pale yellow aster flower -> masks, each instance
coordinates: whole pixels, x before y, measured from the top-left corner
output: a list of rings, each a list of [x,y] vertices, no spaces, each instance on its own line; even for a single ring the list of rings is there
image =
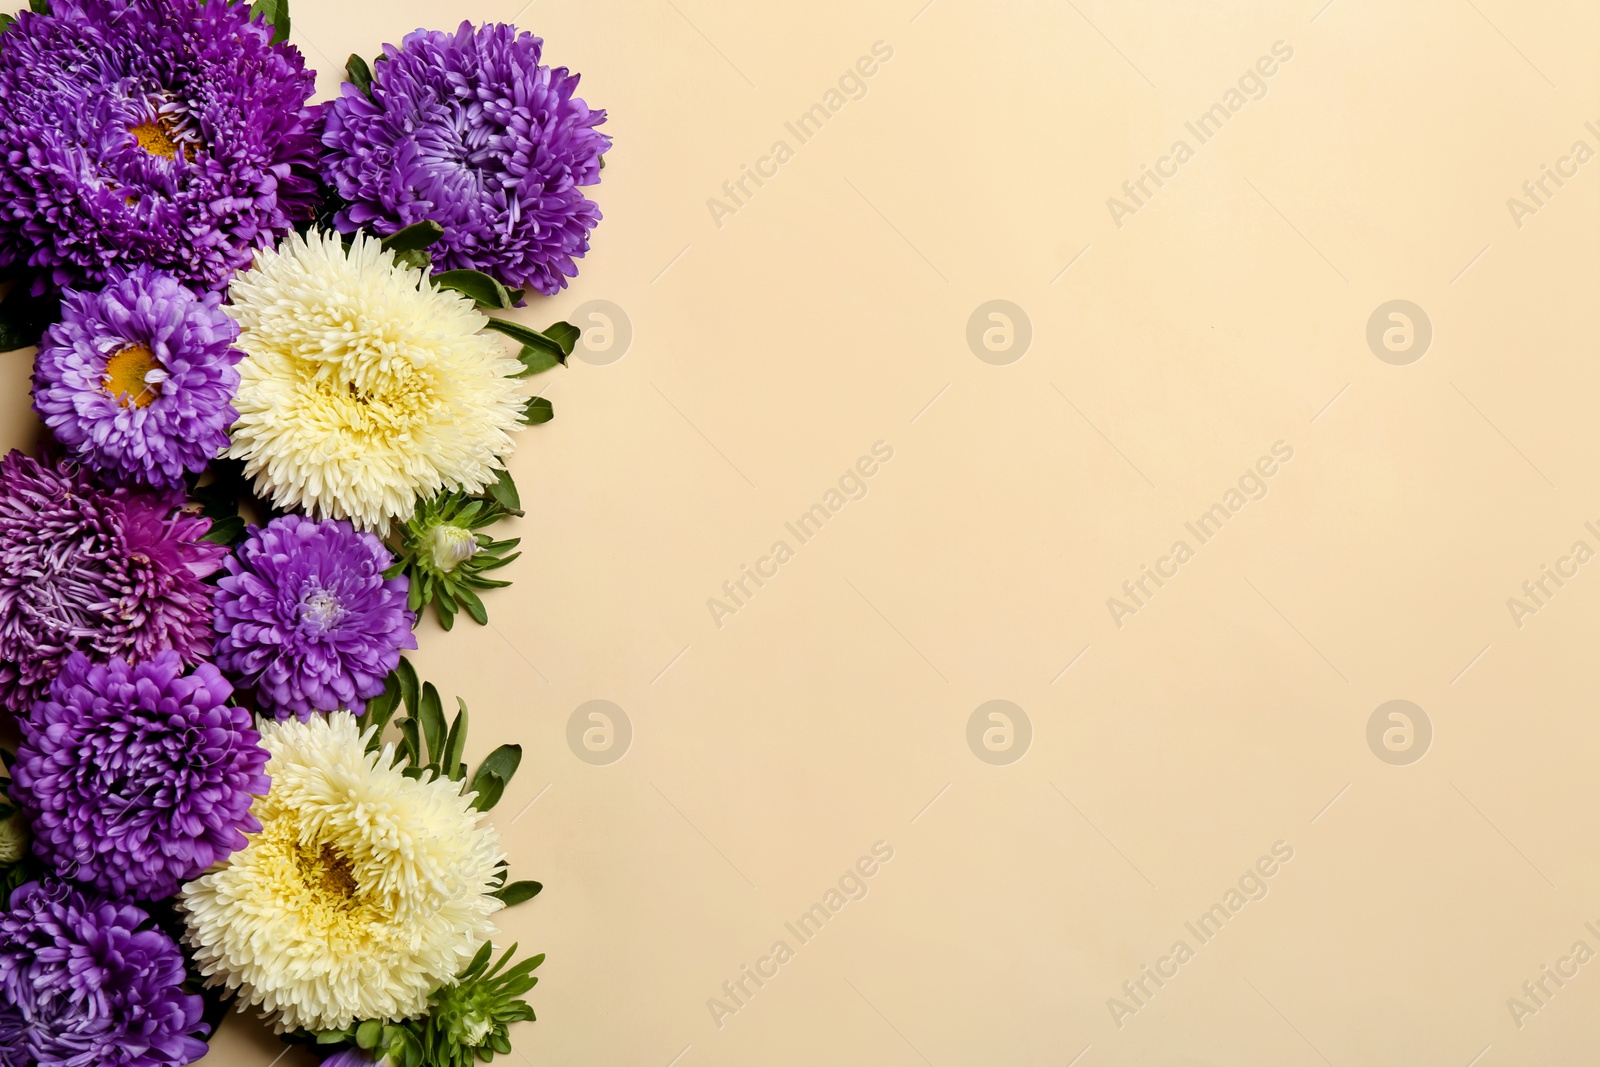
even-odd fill
[[[237,992],[239,1011],[258,1006],[280,1032],[289,1029],[340,1029],[359,1019],[399,1019],[422,1013],[431,991],[454,976],[494,932],[489,917],[503,905],[491,892],[500,855],[496,831],[482,823],[455,781],[409,779],[390,766],[391,748],[369,756],[357,720],[346,711],[262,725],[272,787],[251,809],[264,827],[228,860],[183,888],[180,901],[196,963],[209,982]]]
[[[318,518],[347,518],[362,528],[386,532],[391,522],[411,516],[416,498],[452,488],[476,493],[491,483],[511,450],[525,400],[514,378],[523,368],[499,335],[482,332],[487,320],[470,299],[427,283],[421,270],[397,264],[376,238],[358,233],[347,253],[337,234],[314,231],[258,252],[254,266],[233,279],[227,309],[240,326],[241,382],[234,405],[239,414],[227,456],[241,460],[258,493],[284,510],[305,510]]]

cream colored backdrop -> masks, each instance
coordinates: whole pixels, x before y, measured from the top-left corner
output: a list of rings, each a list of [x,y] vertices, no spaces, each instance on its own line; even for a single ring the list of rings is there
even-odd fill
[[[422,626],[419,669],[473,708],[472,749],[519,740],[528,756],[495,816],[519,876],[542,879],[544,895],[504,916],[504,939],[550,953],[510,1063],[589,1065],[1572,1065],[1592,1063],[1600,1026],[1596,619],[1600,612],[1600,431],[1595,299],[1600,272],[1600,8],[1577,0],[1213,0],[1193,6],[1117,0],[828,0],[783,6],[707,0],[296,1],[293,37],[334,93],[345,59],[420,26],[509,19],[545,37],[547,60],[575,68],[617,142],[596,195],[606,217],[572,288],[525,311],[535,325],[566,317],[588,330],[586,358],[537,379],[558,417],[526,435],[512,465],[528,507],[514,588],[489,597],[490,628]],[[208,1063],[268,1067],[281,1050],[254,1022],[226,1024]],[[26,441],[26,354],[5,358],[7,437]]]

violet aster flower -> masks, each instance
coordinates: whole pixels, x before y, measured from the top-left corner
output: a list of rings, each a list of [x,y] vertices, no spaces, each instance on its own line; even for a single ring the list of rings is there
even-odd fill
[[[197,473],[228,444],[227,432],[238,414],[229,403],[240,381],[235,365],[244,355],[232,347],[239,328],[222,309],[220,294],[195,295],[173,275],[142,267],[114,278],[99,292],[68,291],[63,302],[63,320],[45,334],[36,359],[33,394],[34,409],[73,456],[117,483],[179,488],[187,471]]]
[[[407,36],[400,47],[385,46],[385,61],[374,64],[370,95],[348,82],[325,114],[323,170],[326,179],[349,204],[335,219],[345,233],[366,225],[381,236],[428,219],[443,225],[444,237],[430,248],[436,269],[479,269],[512,286],[530,286],[546,295],[558,292],[577,271],[575,260],[588,250],[588,235],[602,215],[579,190],[600,180],[599,156],[611,146],[610,138],[594,130],[606,117],[573,94],[580,79],[566,69],[540,65],[542,40],[504,23],[475,28],[465,21],[456,33],[420,30]]]
[[[254,249],[271,244],[314,210],[317,108],[307,106],[315,78],[293,46],[271,43],[272,28],[250,19],[249,4],[218,0],[51,0],[48,14],[20,13],[0,51],[0,266],[26,268],[37,274],[36,288],[103,282],[114,268],[146,264],[169,269],[202,288],[222,289],[234,271],[249,265]]]
[[[99,899],[52,880],[22,885],[11,897],[9,910],[0,912],[0,1067],[178,1067],[200,1060],[209,1048],[194,1035],[206,1033],[201,996],[184,993],[185,967],[179,947],[140,908]]]
[[[74,653],[52,684],[50,695],[19,721],[23,738],[12,771],[11,797],[30,816],[34,853],[64,879],[85,883],[113,898],[159,899],[174,895],[181,884],[248,844],[244,834],[262,829],[250,812],[255,795],[266,795],[271,782],[263,771],[268,758],[247,710],[226,705],[233,688],[213,665],[203,664],[187,676],[178,653],[167,651],[136,667],[119,660],[95,666],[81,653]]]
[[[118,657],[140,662],[162,650],[172,649],[190,664],[210,654],[212,589],[201,580],[219,568],[226,548],[201,541],[211,521],[177,512],[181,496],[98,488],[79,467],[36,461],[15,450],[0,460],[0,708],[21,715],[42,697],[70,651],[81,650],[98,662]]]
[[[397,666],[401,651],[418,647],[412,631],[416,616],[407,609],[408,582],[403,576],[385,580],[383,573],[393,562],[390,552],[374,534],[357,531],[345,520],[318,521],[291,514],[275,520],[262,529],[251,528],[248,537],[226,561],[227,575],[219,580],[216,597],[216,663],[243,687],[252,687],[259,710],[282,718],[344,708],[360,714],[367,699],[382,692],[389,673]]]

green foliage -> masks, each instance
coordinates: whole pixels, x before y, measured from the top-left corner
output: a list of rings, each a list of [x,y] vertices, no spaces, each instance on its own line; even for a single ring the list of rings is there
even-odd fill
[[[494,808],[520,765],[522,750],[519,745],[505,744],[492,751],[469,777],[465,754],[470,716],[465,702],[457,697],[458,710],[454,718],[446,719],[440,694],[431,682],[420,683],[413,666],[404,657],[386,680],[384,692],[368,701],[360,720],[363,730],[374,728],[366,743],[367,753],[381,752],[389,725],[394,725],[399,732],[394,758],[409,778],[444,778],[461,783],[463,793],[473,793],[473,808],[485,812]],[[396,721],[395,716],[402,708],[406,714]]]
[[[563,365],[571,353],[580,334],[578,329],[565,322],[557,322],[542,332],[510,320],[490,317],[486,324],[488,328],[504,334],[526,346],[541,350],[553,356]]]
[[[487,613],[477,591],[508,586],[510,582],[489,577],[489,573],[514,561],[521,553],[510,551],[520,543],[518,538],[499,540],[478,531],[510,515],[522,515],[514,487],[504,475],[510,490],[486,499],[452,491],[418,503],[412,518],[396,531],[395,562],[385,573],[388,578],[404,574],[409,578],[409,609],[419,613],[432,603],[443,628],[452,629],[456,615],[464,611],[480,624],[487,623]]]
[[[352,54],[348,57],[345,67],[348,81],[356,86],[365,94],[371,97],[371,85],[373,78],[372,70],[364,58],[356,54]]]
[[[497,309],[508,309],[516,306],[524,294],[524,290],[510,290],[498,280],[483,272],[463,269],[438,272],[431,279],[435,287],[459,292],[473,299],[480,308]]]
[[[544,397],[535,396],[530,398],[526,401],[523,418],[530,425],[538,425],[552,420],[554,416],[552,403]]]
[[[272,42],[277,43],[286,41],[290,34],[289,0],[256,0],[251,6],[252,18],[264,21],[273,28]]]

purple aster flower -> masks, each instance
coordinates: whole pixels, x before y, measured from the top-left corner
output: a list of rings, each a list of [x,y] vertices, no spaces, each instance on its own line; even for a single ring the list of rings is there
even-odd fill
[[[397,666],[402,650],[418,647],[412,631],[416,616],[407,608],[408,580],[402,576],[385,580],[382,573],[393,563],[391,553],[374,534],[357,531],[345,520],[314,521],[296,514],[278,518],[262,529],[251,528],[248,537],[226,561],[227,574],[218,582],[215,619],[217,664],[254,692],[259,710],[282,718],[344,708],[360,714],[367,699],[382,692],[389,673]]]
[[[35,364],[33,399],[35,410],[73,456],[117,483],[179,488],[186,472],[200,472],[228,443],[227,431],[238,415],[230,402],[240,380],[235,365],[244,355],[231,346],[240,331],[221,306],[220,294],[195,295],[173,275],[142,267],[114,278],[99,292],[68,291],[63,302],[63,320],[44,335]]]
[[[11,796],[30,818],[34,853],[64,879],[85,883],[113,898],[160,899],[175,894],[180,885],[247,844],[244,834],[262,829],[250,810],[255,795],[266,795],[271,782],[263,771],[268,758],[247,710],[226,705],[234,689],[214,666],[205,663],[186,676],[180,655],[169,650],[136,667],[119,660],[97,666],[75,652],[52,684],[50,695],[20,721],[22,740],[12,772]]]
[[[504,23],[475,28],[465,21],[456,33],[421,30],[406,36],[401,47],[385,46],[385,61],[374,64],[370,95],[348,82],[341,97],[328,105],[322,137],[324,177],[350,205],[336,216],[336,225],[347,233],[363,225],[383,236],[428,219],[444,227],[444,237],[430,248],[436,269],[479,269],[512,286],[529,286],[545,294],[557,293],[578,270],[574,260],[588,251],[588,235],[602,215],[579,189],[600,181],[600,157],[612,140],[595,130],[606,115],[573,95],[579,76],[540,64],[542,40]]]
[[[202,997],[184,992],[185,966],[179,947],[139,907],[102,900],[51,880],[24,884],[11,897],[9,911],[0,912],[0,1067],[177,1067],[198,1061],[209,1049],[196,1035],[205,1033]]]
[[[0,708],[20,716],[42,697],[69,653],[77,649],[101,662],[117,657],[140,663],[162,650],[173,649],[188,663],[197,663],[210,653],[212,589],[201,580],[218,569],[227,549],[199,540],[209,531],[210,520],[177,512],[181,496],[99,488],[77,466],[42,463],[15,451],[0,459]]]
[[[104,282],[115,268],[147,264],[171,270],[204,289],[222,289],[233,272],[250,264],[255,248],[270,245],[314,209],[317,108],[307,105],[315,80],[296,48],[271,42],[271,27],[250,20],[249,4],[216,0],[51,0],[48,14],[20,13],[0,52],[0,266],[29,268],[38,275],[33,289]]]

